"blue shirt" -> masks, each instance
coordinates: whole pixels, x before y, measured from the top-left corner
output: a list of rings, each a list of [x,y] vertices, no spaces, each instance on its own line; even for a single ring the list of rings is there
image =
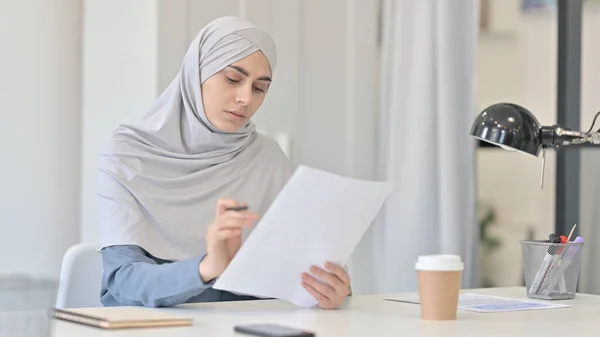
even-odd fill
[[[249,300],[258,299],[251,296],[242,296],[212,288],[213,281],[206,283],[202,281],[199,272],[199,265],[204,256],[196,257],[180,261],[164,260],[153,256],[137,245],[108,246],[102,250],[103,272],[101,291],[101,301],[104,306],[131,306],[164,307],[172,306],[184,303]]]

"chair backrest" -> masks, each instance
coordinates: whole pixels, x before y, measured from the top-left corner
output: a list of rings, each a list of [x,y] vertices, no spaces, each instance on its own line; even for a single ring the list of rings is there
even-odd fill
[[[64,308],[98,307],[102,306],[100,299],[100,292],[102,273],[103,273],[101,253],[97,249],[101,247],[98,243],[85,242],[76,244],[68,249],[63,258],[56,307]]]

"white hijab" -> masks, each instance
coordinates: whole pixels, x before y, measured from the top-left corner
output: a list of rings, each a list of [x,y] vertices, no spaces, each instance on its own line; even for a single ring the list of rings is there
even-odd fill
[[[214,218],[218,198],[232,198],[249,204],[251,210],[262,216],[291,174],[291,165],[276,142],[256,132],[254,124],[249,122],[237,132],[222,132],[209,122],[202,106],[201,83],[229,65],[259,50],[265,55],[273,72],[276,61],[275,43],[267,34],[243,19],[235,17],[224,17],[212,21],[197,34],[186,53],[179,73],[138,124],[121,125],[113,131],[104,145],[99,157],[98,176],[99,216],[102,230],[102,246],[125,245],[138,245],[158,258],[178,260],[206,254],[205,236],[207,227]]]

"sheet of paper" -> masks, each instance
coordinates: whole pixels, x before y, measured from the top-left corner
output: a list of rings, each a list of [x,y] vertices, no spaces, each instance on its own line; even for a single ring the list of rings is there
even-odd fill
[[[569,305],[538,301],[517,299],[486,295],[482,295],[471,293],[459,294],[458,310],[487,313],[494,312],[519,311],[564,308],[569,307]],[[420,304],[418,295],[410,297],[405,297],[389,298],[386,300],[402,302]]]
[[[318,303],[301,285],[301,274],[308,271],[311,265],[323,266],[325,261],[331,261],[340,265],[344,265],[357,244],[363,236],[387,197],[392,192],[392,184],[387,182],[362,181],[344,177],[304,166],[300,166],[293,175],[256,226],[222,275],[216,281],[213,288],[251,296],[283,299],[301,307],[311,307]]]

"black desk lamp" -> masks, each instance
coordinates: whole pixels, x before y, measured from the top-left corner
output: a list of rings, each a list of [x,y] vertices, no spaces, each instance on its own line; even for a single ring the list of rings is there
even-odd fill
[[[592,133],[596,119],[600,113],[596,114],[589,132],[573,131],[569,128],[556,125],[552,126],[542,126],[532,113],[523,107],[512,103],[499,103],[490,106],[482,111],[473,122],[471,130],[471,135],[479,139],[499,146],[507,150],[516,151],[537,157],[542,150],[543,154],[541,184],[543,188],[543,183],[546,148],[552,148],[556,150],[563,146],[587,143],[600,144],[600,129]]]

